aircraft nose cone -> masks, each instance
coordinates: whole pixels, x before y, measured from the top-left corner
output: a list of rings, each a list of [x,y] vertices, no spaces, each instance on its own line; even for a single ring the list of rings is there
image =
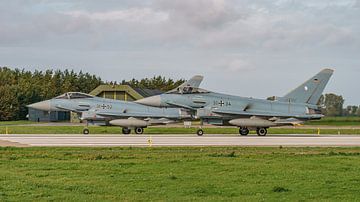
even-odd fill
[[[155,95],[157,96],[153,96],[145,98],[135,101],[137,103],[150,106],[160,107],[161,105],[161,99],[160,95]]]
[[[39,110],[46,111],[51,111],[50,101],[48,100],[44,100],[46,101],[43,101],[35,103],[28,105],[27,106],[27,107]]]

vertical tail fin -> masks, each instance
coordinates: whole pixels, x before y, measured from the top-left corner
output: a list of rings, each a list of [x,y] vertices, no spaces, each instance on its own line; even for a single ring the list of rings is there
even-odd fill
[[[306,103],[314,105],[316,105],[322,94],[328,82],[334,71],[335,70],[329,69],[324,69],[321,71],[313,77],[292,91],[287,94],[282,98],[284,98],[293,102],[300,103]]]
[[[203,76],[197,75],[194,76],[190,79],[178,87],[186,87],[186,86],[198,88],[200,85],[203,79]]]
[[[169,91],[168,93],[173,92],[179,91],[179,89],[182,89],[190,87],[193,88],[199,88],[200,85],[203,79],[203,76],[199,75],[196,75],[194,76],[190,79],[182,84],[176,88],[174,89]]]

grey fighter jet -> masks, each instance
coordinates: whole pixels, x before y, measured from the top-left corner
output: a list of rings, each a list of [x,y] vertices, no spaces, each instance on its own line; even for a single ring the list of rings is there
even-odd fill
[[[165,124],[184,119],[191,119],[192,117],[188,110],[186,110],[179,108],[165,108],[151,107],[131,102],[102,98],[89,95],[84,93],[76,92],[69,92],[49,100],[47,100],[29,105],[27,107],[45,111],[70,111],[78,113],[82,120],[87,120],[88,122],[99,121],[105,121],[110,123],[108,124],[122,127],[123,134],[129,134],[133,128],[136,134],[142,134],[144,128],[151,125],[160,124]],[[88,134],[90,129],[84,128],[83,133]]]
[[[28,105],[28,107],[44,111],[70,111],[78,113],[82,120],[87,120],[88,122],[99,121],[105,121],[112,125],[118,126],[122,127],[122,132],[125,134],[129,134],[133,128],[137,134],[142,134],[144,128],[151,125],[162,124],[167,124],[175,121],[189,119],[194,119],[191,113],[188,109],[180,108],[162,108],[147,106],[132,102],[102,98],[89,95],[84,93],[76,92],[69,92],[52,99]],[[185,88],[188,86],[194,86],[198,87],[202,81],[202,77],[196,76],[178,87],[180,88]],[[84,134],[88,134],[89,130],[86,127],[83,131]]]
[[[243,97],[223,94],[209,91],[193,86],[183,86],[163,94],[146,98],[136,101],[136,103],[156,107],[182,108],[191,110],[204,123],[216,125],[238,126],[240,135],[248,135],[250,130],[255,130],[259,136],[266,136],[268,128],[273,127],[287,125],[296,125],[308,120],[319,119],[323,117],[317,104],[329,80],[333,73],[333,69],[324,69],[301,85],[282,97],[274,97],[274,100],[268,100]],[[203,135],[204,131],[200,128],[197,132],[198,135]]]

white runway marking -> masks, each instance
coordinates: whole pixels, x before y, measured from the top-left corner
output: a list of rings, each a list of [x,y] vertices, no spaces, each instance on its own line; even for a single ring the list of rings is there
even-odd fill
[[[352,135],[324,135],[320,136],[314,135],[271,135],[264,137],[252,136],[242,137],[244,136],[214,135],[206,135],[202,137],[186,135],[131,135],[127,136],[121,135],[87,135],[89,136],[75,134],[77,135],[0,135],[0,140],[5,140],[33,146],[149,146],[149,140],[151,140],[153,146],[281,146],[360,146],[360,136]]]

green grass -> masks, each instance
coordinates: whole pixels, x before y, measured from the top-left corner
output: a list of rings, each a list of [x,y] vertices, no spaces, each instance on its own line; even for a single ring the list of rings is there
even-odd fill
[[[323,119],[306,122],[305,125],[318,125],[337,126],[360,126],[360,117],[324,117]]]
[[[26,120],[20,120],[18,121],[0,121],[0,126],[4,126],[15,125],[20,125],[33,124],[40,123],[38,122],[34,122]]]
[[[0,134],[6,134],[6,127],[9,134],[82,134],[82,129],[85,127],[79,126],[0,126]],[[197,128],[159,127],[151,127],[145,129],[144,132],[146,134],[195,134],[197,129]],[[300,127],[298,128],[269,128],[269,134],[317,134],[318,132],[316,128],[312,129],[305,129]],[[90,126],[89,128],[91,134],[121,134],[121,128],[119,127],[104,126],[100,127],[96,126]],[[235,126],[230,128],[204,128],[205,134],[238,134],[238,130]],[[319,133],[323,134],[360,134],[360,129],[321,129]],[[253,130],[250,134],[256,134]]]
[[[0,201],[160,201],[281,201],[357,201],[360,196],[360,148],[261,148],[239,147],[147,148],[133,148],[0,148]]]
[[[37,122],[23,121],[5,121],[0,123],[0,134],[5,134],[7,127],[9,134],[82,134],[83,126],[25,126],[28,124],[33,124]],[[322,126],[360,126],[360,117],[326,117],[320,120],[307,122],[306,121],[305,125]],[[151,127],[144,130],[146,134],[195,134],[197,129],[196,127],[189,129],[184,128],[162,127],[157,127],[155,128]],[[295,128],[271,128],[269,131],[270,134],[317,134],[316,126],[314,129],[306,129],[299,127]],[[90,132],[93,134],[121,134],[121,129],[118,127],[90,127]],[[206,134],[237,134],[239,130],[235,127],[231,128],[205,128],[204,130]],[[360,129],[322,129],[320,134],[360,134]],[[22,126],[16,126],[18,125],[24,125]]]

